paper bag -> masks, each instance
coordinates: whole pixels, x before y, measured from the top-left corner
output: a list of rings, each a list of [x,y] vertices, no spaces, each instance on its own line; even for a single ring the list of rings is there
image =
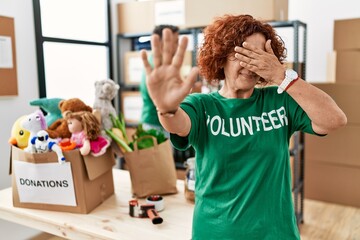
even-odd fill
[[[158,145],[156,138],[151,136],[145,136],[138,139],[148,138],[152,138],[154,142],[154,147],[138,150],[136,142],[134,144],[134,152],[126,152],[124,155],[125,161],[129,168],[132,186],[132,191],[135,196],[140,198],[155,194],[168,194],[177,193],[176,183],[177,179],[176,174],[176,170],[171,145],[168,139],[164,142]]]

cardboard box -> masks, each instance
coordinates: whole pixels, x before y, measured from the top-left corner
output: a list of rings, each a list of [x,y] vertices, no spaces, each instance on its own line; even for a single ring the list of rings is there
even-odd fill
[[[295,62],[286,62],[285,64],[286,68],[290,68],[295,70],[298,73],[299,77],[304,79],[304,77],[305,65],[303,62],[298,62],[296,68],[295,66]]]
[[[143,105],[143,100],[140,92],[138,91],[123,91],[121,94],[121,111],[122,111],[124,115],[124,119],[126,123],[130,123],[137,124],[140,122],[141,118],[142,111]]]
[[[335,164],[339,164],[343,166],[353,167],[352,166],[360,167],[359,154],[358,150],[359,146],[360,126],[352,125],[354,126],[346,126],[335,131],[326,136],[322,137],[306,134],[305,137],[305,159],[315,159],[322,162]]]
[[[331,52],[333,53],[328,54],[327,59],[327,79],[332,82],[343,83],[355,83],[360,84],[360,48],[359,50],[337,51]]]
[[[191,70],[193,66],[192,63],[192,52],[190,51],[186,51],[184,57],[183,63],[181,68],[180,70],[180,74],[183,79],[185,79],[187,77]]]
[[[118,30],[118,33],[151,33],[154,27],[154,14],[153,7],[154,1],[130,1],[132,2],[121,3],[117,5]]]
[[[334,50],[356,50],[354,49],[360,50],[360,17],[355,19],[336,20],[334,23]]]
[[[141,83],[144,67],[141,57],[140,51],[129,51],[125,53],[125,84],[128,85],[138,85]]]
[[[99,205],[114,193],[114,186],[113,181],[112,168],[115,163],[114,156],[110,147],[105,154],[99,157],[93,157],[92,155],[82,156],[78,150],[66,151],[63,153],[66,159],[66,163],[62,164],[58,163],[57,156],[55,152],[32,154],[12,146],[10,162],[11,166],[10,173],[12,174],[13,204],[16,207],[56,211],[79,213],[88,213]]]
[[[256,18],[266,21],[283,21],[288,20],[288,0],[228,0],[224,1],[212,0],[185,0],[185,27],[188,28],[197,27],[201,27],[209,25],[213,21],[215,17],[221,16],[225,14],[232,14],[236,15],[243,14],[247,14],[251,15]],[[200,11],[200,9],[204,9],[204,6],[206,6],[206,10]]]
[[[326,60],[326,65],[327,63],[326,70],[326,83],[335,83],[336,81],[336,51],[332,51],[332,52],[327,53]]]
[[[324,83],[312,84],[319,88],[331,96],[335,101],[339,107],[343,110],[347,117],[348,125],[360,124],[360,112],[358,106],[360,106],[360,80],[359,84],[333,83]]]
[[[290,158],[290,163],[291,179],[292,183],[291,185],[293,189],[295,185],[295,175],[294,177],[295,173],[294,171],[294,167],[295,161],[294,163],[294,158],[292,155]]]
[[[307,158],[305,165],[305,198],[347,205],[355,207],[360,207],[360,190],[359,186],[360,180],[360,168],[352,166],[353,167],[344,166],[316,161],[314,158]]]
[[[248,14],[252,15],[256,18],[266,21],[284,21],[288,19],[288,0],[228,0],[225,2],[214,0],[174,0],[170,1],[158,0],[156,1],[126,2],[118,4],[118,33],[150,33],[156,25],[163,24],[170,24],[179,26],[182,29],[198,27],[204,27],[210,24],[214,18],[226,14]],[[206,11],[201,11],[204,7],[206,5]]]

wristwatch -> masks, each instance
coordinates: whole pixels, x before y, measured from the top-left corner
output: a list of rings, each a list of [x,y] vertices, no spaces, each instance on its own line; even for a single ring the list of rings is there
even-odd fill
[[[286,69],[285,74],[285,78],[280,85],[279,85],[277,90],[278,94],[280,94],[286,90],[292,82],[298,79],[298,75],[297,72],[292,69]]]

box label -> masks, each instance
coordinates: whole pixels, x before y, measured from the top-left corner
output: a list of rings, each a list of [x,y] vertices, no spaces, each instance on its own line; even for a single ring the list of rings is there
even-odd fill
[[[77,206],[73,181],[71,168],[71,164],[67,162],[63,164],[55,163],[47,163],[35,164],[16,160],[13,161],[14,171],[20,202],[25,203],[36,203],[51,204],[71,206]]]
[[[144,69],[141,57],[139,56],[137,57],[131,57],[129,60],[129,79],[131,83],[134,83],[139,84],[141,81],[143,70]]]
[[[176,1],[165,1],[155,2],[154,10],[155,12],[155,25],[168,24],[177,26],[181,26],[185,24],[185,1],[183,0],[180,0]]]

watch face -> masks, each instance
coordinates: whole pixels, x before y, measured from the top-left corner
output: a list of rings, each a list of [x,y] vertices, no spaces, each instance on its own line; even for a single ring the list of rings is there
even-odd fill
[[[292,69],[287,69],[286,72],[286,77],[287,77],[293,80],[298,78],[298,76],[297,72]]]

